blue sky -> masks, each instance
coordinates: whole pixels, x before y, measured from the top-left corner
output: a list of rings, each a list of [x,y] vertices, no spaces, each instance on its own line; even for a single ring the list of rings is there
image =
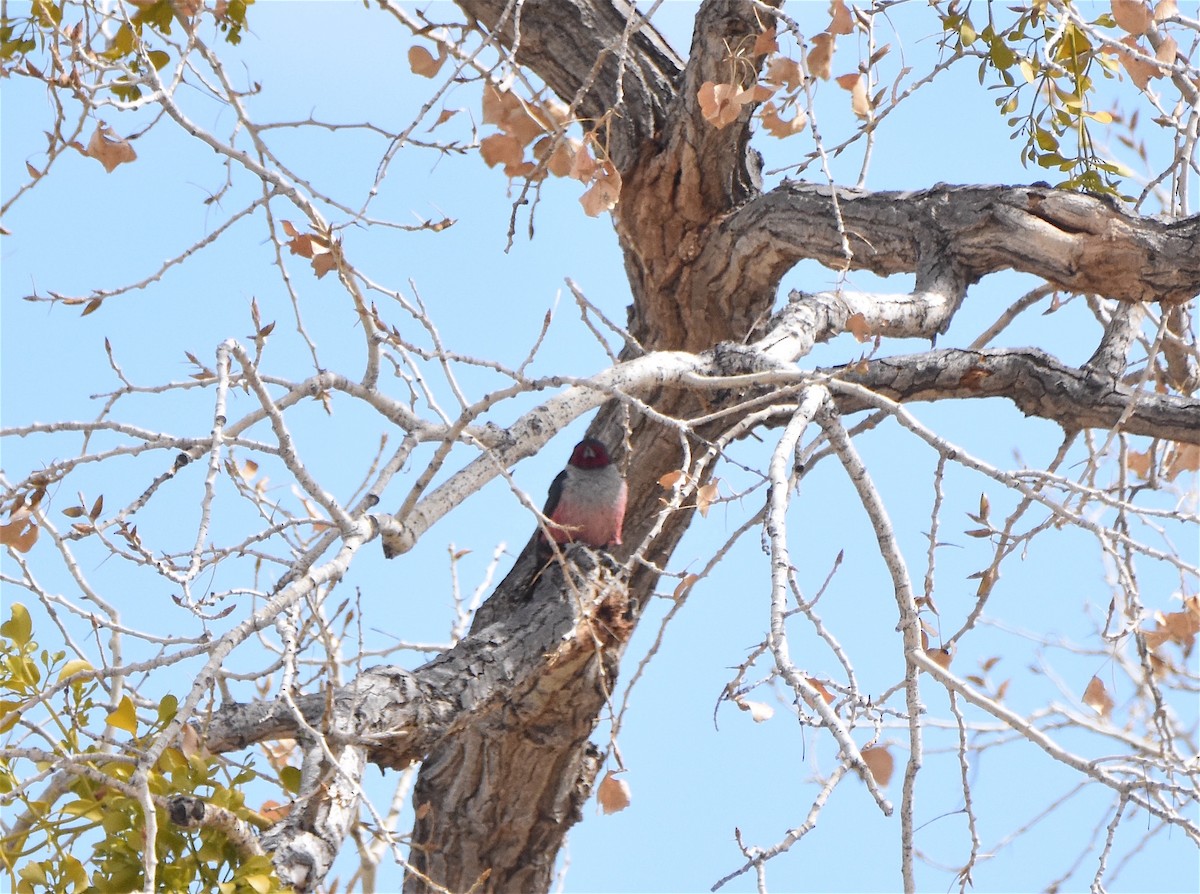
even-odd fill
[[[266,351],[271,375],[299,378],[311,373],[259,214],[149,287],[112,299],[95,313],[19,300],[32,293],[82,294],[141,279],[256,197],[245,177],[213,204],[226,175],[214,155],[165,121],[135,143],[140,159],[107,175],[95,160],[71,154],[4,218],[0,315],[0,403],[5,427],[64,418],[92,418],[116,383],[104,354],[105,337],[129,379],[143,385],[188,377],[187,350],[211,366],[216,345],[230,336],[249,343],[251,299],[277,326]],[[803,821],[820,775],[833,769],[836,753],[829,735],[797,726],[786,703],[764,688],[751,697],[773,704],[776,717],[759,725],[727,703],[712,711],[733,670],[766,632],[768,575],[754,532],[695,591],[636,690],[620,741],[634,804],[620,815],[600,816],[590,803],[569,841],[568,892],[704,890],[742,862],[732,831],[765,848]],[[589,375],[609,362],[583,326],[563,283],[570,276],[611,319],[623,321],[629,293],[611,224],[579,212],[577,183],[549,180],[535,214],[536,239],[526,239],[523,211],[511,251],[504,252],[511,205],[503,175],[477,160],[410,148],[398,154],[372,214],[406,223],[449,216],[457,222],[443,233],[345,229],[345,247],[366,274],[410,295],[414,283],[449,348],[516,366],[532,347],[547,309],[557,308],[550,336],[532,371],[542,374]],[[231,74],[262,86],[246,103],[263,119],[373,120],[394,131],[405,127],[432,83],[408,74],[405,53],[412,40],[392,19],[359,3],[257,4]],[[1028,669],[1045,658],[1064,676],[1066,702],[1107,666],[1103,655],[1069,656],[1053,645],[1059,637],[1102,649],[1092,630],[1111,594],[1094,544],[1074,530],[1037,540],[1022,561],[1008,562],[988,615],[1045,638],[1040,644],[986,626],[965,641],[953,669],[966,674],[991,656],[1002,657],[992,676],[1013,679],[1007,704],[1031,712],[1055,683]],[[387,563],[373,544],[361,553],[332,603],[360,592],[366,649],[446,639],[451,624],[447,548],[471,549],[457,571],[465,590],[474,589],[499,542],[515,555],[533,523],[499,480],[434,527],[411,554]],[[840,550],[846,557],[820,607],[853,659],[865,690],[880,692],[901,678],[894,600],[846,476],[828,463],[805,481],[793,515],[792,544],[806,593],[819,589]],[[936,182],[1019,183],[1043,179],[1042,171],[1025,170],[991,98],[966,62],[908,100],[879,131],[867,184],[872,189],[917,189]],[[846,780],[822,812],[817,830],[767,869],[771,890],[894,891],[899,883],[898,820],[883,818],[858,780]],[[985,852],[1075,785],[1032,746],[1018,743],[982,753],[972,777]],[[1070,864],[1114,799],[1093,786],[975,871],[976,891],[1041,889]],[[930,730],[917,810],[921,889],[947,891],[968,851],[954,733]],[[915,407],[916,415],[948,438],[1001,467],[1046,464],[1059,444],[1058,428],[993,402]],[[888,424],[858,444],[886,498],[915,578],[922,576],[936,456]],[[357,486],[378,444],[379,424],[342,398],[331,421],[316,403],[290,415],[305,460],[327,489],[343,498]],[[984,490],[997,516],[1015,503],[993,484],[954,468],[949,473],[937,601],[951,630],[974,602],[974,574],[989,554],[962,533]],[[357,207],[370,186],[384,142],[356,135],[274,130],[266,140],[314,185]],[[304,319],[326,367],[354,375],[361,369],[361,336],[339,285],[292,264]],[[85,572],[135,626],[177,632],[196,623],[180,616],[168,585],[79,545]],[[6,199],[25,178],[25,160],[40,163],[49,111],[43,91],[19,77],[4,82],[0,179]],[[1190,890],[1196,881],[1196,851],[1178,832],[1159,832],[1119,875],[1111,890]],[[998,345],[1037,344],[1076,364],[1092,353],[1100,330],[1079,303],[1052,315],[1027,314]],[[123,399],[117,417],[149,428],[201,436],[211,427],[211,391]],[[672,559],[671,571],[696,571],[763,498],[761,490],[699,518]],[[965,345],[1035,281],[1013,274],[990,277],[973,289],[943,345]],[[159,529],[160,548],[184,548],[195,536],[199,471],[140,515],[142,531]],[[128,460],[81,474],[71,486],[116,507],[136,497],[159,469],[153,462]],[[895,10],[892,58],[923,72],[936,52],[937,21],[923,6]],[[78,437],[5,439],[2,466],[10,482],[79,448]],[[588,421],[584,418],[512,474],[538,500]],[[819,123],[829,145],[854,127],[847,94],[828,83],[818,88]],[[834,674],[837,664],[802,627],[795,629],[792,654],[813,675]],[[680,53],[686,53],[693,4],[669,2],[655,21]],[[667,609],[666,599],[651,607],[627,654],[621,676],[627,682]],[[224,135],[232,125],[229,111],[191,93],[180,98],[200,125]],[[812,147],[808,132],[782,142],[760,141],[769,169],[789,163]],[[1171,612],[1172,577],[1148,568],[1142,596],[1149,606]],[[41,543],[30,556],[47,586],[70,593],[73,584]],[[804,361],[819,366],[856,360],[863,348],[845,335]],[[836,283],[834,274],[810,262],[789,273],[786,288],[820,289]],[[797,3],[787,9],[809,33],[824,28],[826,3]],[[233,499],[221,503],[223,538],[254,522]],[[853,183],[863,158],[854,147],[831,162],[836,180]],[[178,665],[178,679],[150,678],[146,695],[184,691],[191,665]],[[479,118],[477,92],[460,86],[442,104]],[[849,287],[903,291],[911,282],[853,274]],[[921,691],[932,715],[947,717],[945,692],[928,680]],[[248,584],[244,562],[208,583],[215,590]],[[139,130],[149,119],[108,113],[104,119],[121,135]],[[759,464],[771,440],[737,445],[736,458]],[[857,64],[853,40],[840,39],[835,75]],[[492,420],[505,425],[533,404],[526,399],[499,407]],[[1086,889],[1094,871],[1094,854],[1063,885]],[[719,470],[726,495],[749,483],[733,466]],[[478,394],[496,380],[468,369],[461,380]],[[891,728],[883,735],[902,762],[906,732]],[[1147,828],[1141,817],[1120,829],[1129,844]],[[36,634],[49,646],[55,631],[35,612]],[[286,500],[284,470],[262,463]],[[395,777],[369,779],[382,800]],[[381,890],[400,886],[395,869],[381,874]],[[73,490],[54,494],[56,510],[74,503]],[[238,655],[233,666],[256,666],[261,654]],[[914,343],[883,346],[891,354],[923,349]],[[753,891],[749,874],[723,890]],[[252,404],[235,394],[231,418]],[[31,599],[5,586],[4,602]],[[387,496],[397,502],[405,491],[403,477]],[[422,655],[390,658],[416,666]],[[899,802],[899,773],[888,793]]]

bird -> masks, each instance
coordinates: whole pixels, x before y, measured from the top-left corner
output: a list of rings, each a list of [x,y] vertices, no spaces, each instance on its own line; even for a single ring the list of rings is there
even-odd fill
[[[621,544],[622,530],[628,495],[627,485],[619,470],[612,462],[606,446],[596,438],[582,439],[574,448],[568,464],[552,482],[543,513],[549,521],[549,533],[556,544],[581,543],[594,548],[605,548]],[[549,547],[544,531],[541,536],[542,546]]]

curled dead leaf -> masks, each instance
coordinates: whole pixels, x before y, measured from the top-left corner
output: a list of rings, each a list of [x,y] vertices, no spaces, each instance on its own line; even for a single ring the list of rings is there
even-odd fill
[[[692,587],[700,578],[698,574],[687,574],[675,588],[672,598],[678,601],[689,592]]]
[[[780,117],[779,111],[773,103],[767,102],[763,107],[760,113],[760,118],[766,131],[777,138],[783,138],[803,131],[807,123],[807,113],[802,109],[797,109],[792,119],[784,119]]]
[[[847,320],[845,325],[846,331],[850,332],[860,343],[868,342],[873,336],[873,332],[865,316],[861,313],[853,313]]]
[[[942,647],[926,648],[926,655],[936,664],[943,669],[948,670],[953,660],[953,654],[950,649]]]
[[[1094,709],[1101,717],[1108,718],[1115,704],[1102,682],[1097,676],[1093,676],[1085,689],[1082,699],[1083,703]]]
[[[707,80],[700,88],[697,96],[703,117],[716,127],[720,129],[736,121],[741,111],[742,106],[749,102],[758,101],[770,95],[770,89],[755,84],[745,90],[732,83],[715,83]]]
[[[1148,3],[1143,0],[1112,0],[1111,5],[1113,18],[1118,27],[1130,34],[1139,35],[1145,32],[1150,26],[1154,18]]]
[[[272,800],[268,800],[263,802],[258,811],[261,816],[271,824],[277,823],[290,814],[292,807],[290,804],[285,804]]]
[[[835,38],[830,32],[823,32],[814,36],[811,41],[813,46],[808,52],[806,60],[810,75],[827,81],[831,75],[832,60],[835,47]]]
[[[821,699],[827,704],[831,704],[835,697],[830,693],[821,681],[812,677],[807,677],[806,680],[811,687],[816,690]],[[815,709],[815,700],[811,700],[811,697],[805,693],[801,696],[811,709]]]
[[[754,722],[762,723],[774,716],[774,709],[770,706],[764,703],[755,701],[738,699],[736,703],[741,710],[749,712]]]
[[[850,11],[845,4],[844,0],[832,0],[830,7],[831,22],[828,30],[832,35],[850,34],[853,30],[853,21]]]
[[[676,469],[661,476],[658,480],[658,485],[664,489],[669,489],[675,486],[686,474],[682,469]]]
[[[83,154],[100,162],[109,174],[119,165],[136,160],[137,156],[132,146],[128,141],[111,136],[112,131],[106,124],[100,123],[96,128]]]
[[[10,513],[8,522],[0,526],[0,545],[9,546],[19,552],[28,553],[38,538],[39,530],[28,509],[20,508]]]
[[[887,786],[893,774],[894,768],[894,759],[885,745],[861,749],[861,755],[872,776],[880,787]]]
[[[579,199],[587,216],[596,217],[605,211],[609,211],[616,205],[619,200],[622,183],[621,178],[614,165],[607,161],[597,168],[592,180],[592,184]]]
[[[1134,84],[1140,89],[1145,89],[1151,79],[1159,78],[1163,75],[1155,63],[1144,58],[1145,50],[1140,46],[1138,37],[1134,35],[1128,35],[1119,42],[1125,49],[1118,50],[1117,54],[1120,62]]]
[[[1174,443],[1164,460],[1164,474],[1168,481],[1173,481],[1183,471],[1195,471],[1200,470],[1200,445],[1192,444]]]
[[[1178,6],[1176,0],[1160,0],[1154,10],[1154,21],[1160,23],[1179,14]]]
[[[772,26],[757,35],[751,53],[754,56],[771,54],[779,51],[776,29]]]
[[[856,117],[863,118],[869,118],[872,105],[867,93],[866,79],[860,74],[841,75],[836,79],[840,86],[850,90],[852,110]]]
[[[408,59],[411,72],[426,78],[434,78],[447,57],[444,47],[439,47],[439,56],[435,57],[423,46],[413,46],[408,51]]]
[[[703,517],[706,517],[711,504],[718,497],[719,482],[719,478],[715,478],[697,489],[697,507]]]
[[[798,89],[802,83],[802,77],[799,64],[794,60],[782,57],[772,58],[768,66],[765,81],[770,84],[783,87],[790,91]]]
[[[480,143],[479,149],[481,156],[488,167],[494,167],[499,164],[506,167],[521,164],[523,160],[523,146],[515,137],[502,133],[497,133],[484,138]]]
[[[628,784],[623,780],[617,778],[614,771],[609,770],[604,776],[597,788],[597,802],[605,814],[610,814],[621,811],[628,807],[631,802],[631,793]]]

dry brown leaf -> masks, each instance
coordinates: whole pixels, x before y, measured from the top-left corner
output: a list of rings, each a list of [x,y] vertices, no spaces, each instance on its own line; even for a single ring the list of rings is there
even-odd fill
[[[1151,454],[1147,451],[1131,451],[1126,452],[1126,464],[1128,469],[1144,480],[1149,478],[1151,460]]]
[[[774,58],[769,63],[765,79],[768,83],[784,87],[790,91],[799,88],[803,82],[799,64],[790,58]]]
[[[847,319],[845,329],[849,332],[861,343],[868,341],[874,336],[865,317],[862,313],[854,313]]]
[[[444,48],[440,48],[439,56],[435,58],[424,46],[412,46],[408,51],[408,59],[411,71],[416,74],[428,78],[434,78],[447,57]]]
[[[582,144],[575,152],[568,176],[581,182],[586,183],[590,182],[599,166],[593,157],[587,144]]]
[[[1082,698],[1083,703],[1091,707],[1102,717],[1108,718],[1115,704],[1107,691],[1103,683],[1097,676],[1093,676],[1087,686]]]
[[[1155,52],[1155,58],[1164,65],[1169,66],[1174,63],[1178,52],[1178,45],[1174,38],[1167,35],[1162,40]]]
[[[111,131],[106,124],[100,123],[96,128],[83,155],[97,159],[109,174],[121,164],[135,161],[137,156],[131,144],[124,140],[110,137]]]
[[[500,89],[490,84],[484,88],[482,100],[483,123],[500,125],[510,112],[521,109],[521,101],[509,91]]]
[[[1197,471],[1200,467],[1200,445],[1176,443],[1169,452],[1164,463],[1164,473],[1168,481],[1172,481],[1183,471]]]
[[[1121,64],[1129,75],[1132,82],[1140,89],[1145,89],[1151,79],[1158,78],[1162,76],[1157,65],[1134,54],[1144,52],[1141,47],[1136,36],[1128,35],[1119,43],[1129,49],[1117,51]]]
[[[806,680],[809,685],[817,691],[826,704],[831,704],[835,697],[830,693],[820,680],[807,676]],[[804,699],[810,708],[815,708],[815,704],[809,703],[809,697],[805,693]]]
[[[864,119],[870,117],[871,102],[867,94],[865,79],[860,73],[850,88],[852,110],[856,117]],[[842,76],[838,78],[839,85],[846,86],[841,82],[849,76]]]
[[[1153,22],[1153,15],[1149,6],[1144,0],[1112,0],[1111,6],[1114,20],[1119,27],[1130,34],[1139,35],[1145,32]]]
[[[741,111],[741,106],[755,97],[753,90],[743,90],[735,84],[729,83],[718,84],[707,80],[698,90],[698,100],[703,117],[719,130],[736,121]]]
[[[513,136],[503,133],[497,133],[484,138],[480,143],[479,150],[482,157],[488,167],[494,167],[498,164],[506,166],[522,164],[523,158],[523,151],[522,144]]]
[[[618,812],[628,807],[631,802],[631,795],[629,786],[625,781],[617,778],[614,771],[609,770],[605,775],[597,788],[597,800],[603,812],[607,814]]]
[[[28,553],[38,538],[39,530],[28,509],[22,508],[12,512],[7,523],[0,526],[0,545],[9,546],[19,552]]]
[[[1160,0],[1154,11],[1154,18],[1155,22],[1162,22],[1178,14],[1178,8],[1176,0]]]
[[[826,31],[812,37],[812,47],[808,52],[806,61],[810,75],[825,80],[830,80],[832,60],[835,47],[835,37]]]
[[[712,502],[718,497],[719,479],[715,478],[697,489],[697,507],[703,518],[706,517]]]
[[[832,0],[830,6],[831,24],[827,30],[833,35],[850,34],[853,30],[853,22],[850,11],[846,6],[844,0]]]
[[[773,26],[758,34],[752,49],[752,55],[756,56],[774,53],[779,51],[776,30]]]
[[[547,129],[530,112],[523,104],[519,104],[509,112],[499,124],[502,131],[513,137],[523,146],[527,145],[545,133]]]
[[[546,163],[546,168],[552,176],[565,177],[570,174],[573,164],[576,149],[580,144],[576,141],[565,139],[555,140],[554,136],[546,135],[535,143],[532,150],[534,157]]]
[[[664,489],[669,489],[675,486],[686,474],[682,469],[676,469],[661,476],[658,480],[658,485]]]
[[[1183,647],[1185,654],[1190,653],[1200,629],[1200,597],[1188,597],[1184,602],[1184,610],[1180,612],[1165,613],[1155,612],[1155,628],[1151,630],[1141,630],[1149,649],[1154,649],[1169,641],[1174,641]]]
[[[864,761],[878,785],[882,787],[888,785],[894,770],[894,759],[888,750],[886,746],[862,748],[861,754]]]
[[[1191,611],[1167,613],[1163,618],[1162,626],[1172,640],[1186,647],[1190,647],[1200,629],[1200,616]]]
[[[607,161],[598,167],[593,177],[592,186],[580,197],[580,201],[586,214],[593,217],[599,216],[603,212],[611,210],[619,200],[621,188],[621,178],[612,163]]]
[[[926,655],[936,664],[944,670],[948,670],[953,660],[953,654],[949,649],[940,647],[934,648],[926,648]]]
[[[337,265],[336,258],[332,251],[327,247],[321,247],[319,251],[312,257],[311,265],[318,279],[322,278],[325,274],[335,269]],[[259,483],[261,485],[265,484],[266,478]]]
[[[194,758],[207,759],[209,754],[204,746],[202,737],[196,728],[191,724],[185,724],[181,732],[179,745],[181,753],[189,759]]]
[[[741,710],[749,712],[754,722],[759,723],[765,722],[773,717],[774,709],[765,703],[754,701],[738,699],[736,703]]]
[[[288,816],[292,808],[291,804],[285,804],[272,800],[266,800],[259,808],[258,813],[265,819],[272,823],[276,823]]]
[[[677,601],[689,592],[692,586],[700,579],[698,574],[686,574],[675,589],[673,593],[673,598]]]
[[[431,125],[427,132],[432,130],[449,120],[458,113],[461,109],[447,109],[443,108],[433,125]]]
[[[784,119],[780,117],[779,112],[773,103],[767,102],[762,109],[760,115],[764,128],[774,137],[783,138],[803,131],[807,123],[807,115],[803,109],[797,109],[793,119]]]

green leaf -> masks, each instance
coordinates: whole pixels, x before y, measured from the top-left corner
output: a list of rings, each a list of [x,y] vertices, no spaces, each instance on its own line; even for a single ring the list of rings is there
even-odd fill
[[[32,630],[32,623],[28,611],[22,603],[14,603],[11,607],[9,620],[0,625],[0,635],[8,637],[22,650],[30,641]]]
[[[272,881],[270,875],[258,874],[247,876],[242,880],[259,894],[267,894],[271,891],[272,885]]]
[[[1003,70],[1012,66],[1016,61],[1016,54],[1000,39],[995,39],[990,43],[989,53],[989,57],[993,65],[998,69]]]
[[[93,669],[91,663],[84,659],[73,659],[65,664],[62,668],[57,678],[59,682],[78,672]]]
[[[117,708],[110,713],[107,718],[107,723],[132,734],[137,734],[137,718],[134,706],[130,698],[126,694],[122,699]]]
[[[280,779],[282,784],[287,791],[292,794],[298,794],[300,789],[301,779],[300,769],[286,765],[280,772]]]
[[[16,710],[23,702],[12,700],[0,701],[0,733],[6,732],[14,726],[20,717],[20,713]]]
[[[1035,129],[1035,137],[1038,147],[1043,150],[1049,152],[1057,150],[1060,146],[1057,138],[1053,133],[1042,128]]]
[[[178,709],[178,698],[172,694],[167,694],[160,702],[158,708],[158,719],[161,724],[165,725],[171,722],[174,718]]]

